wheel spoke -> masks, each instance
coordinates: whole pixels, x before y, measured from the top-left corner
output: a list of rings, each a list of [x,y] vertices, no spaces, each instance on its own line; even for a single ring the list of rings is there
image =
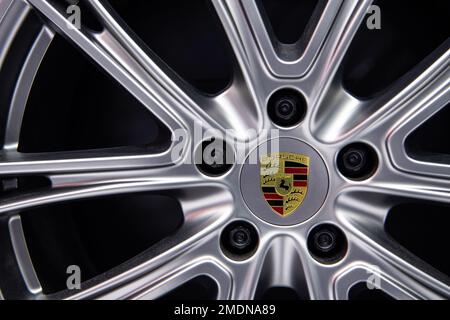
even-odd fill
[[[46,27],[43,27],[38,36],[29,54],[19,77],[17,85],[12,99],[6,124],[4,143],[4,149],[12,151],[16,151],[18,149],[20,134],[24,112],[32,85],[42,60],[54,36],[53,31]]]
[[[74,174],[52,175],[48,175],[52,188],[48,190],[25,192],[19,195],[4,196],[0,208],[0,215],[8,214],[17,210],[23,210],[31,207],[66,201],[127,193],[164,191],[169,190],[181,190],[189,187],[197,191],[196,187],[207,186],[207,185],[191,165],[182,165],[157,168],[148,170],[130,171],[115,171],[100,173],[80,173]]]
[[[229,128],[236,130],[240,138],[247,138],[252,135],[248,133],[249,129],[257,132],[262,129],[262,119],[263,115],[261,106],[264,105],[264,101],[258,92],[260,85],[265,78],[257,48],[251,45],[250,39],[251,32],[245,23],[245,18],[237,1],[212,0],[213,5],[220,20],[234,54],[234,75],[233,80],[228,89],[209,102],[222,113],[226,113],[221,116],[223,123],[227,123]]]
[[[189,247],[182,249],[182,253],[175,256],[170,260],[160,263],[157,262],[164,259],[163,255],[155,258],[155,266],[159,264],[160,266],[127,283],[100,296],[97,298],[104,299],[137,299],[146,300],[158,298],[197,277],[206,276],[210,278],[216,283],[218,291],[216,299],[229,299],[232,283],[231,275],[222,265],[219,261],[210,257],[217,256],[218,247],[216,241],[218,241],[217,232],[214,231],[213,234],[208,235]]]
[[[289,46],[290,50],[281,50],[281,52],[277,52],[277,46],[273,46],[276,41],[269,33],[259,8],[255,0],[249,1],[222,1],[222,5],[228,8],[228,12],[233,16],[233,25],[238,29],[235,38],[240,40],[243,45],[246,58],[255,65],[260,67],[261,62],[265,63],[271,73],[278,77],[301,77],[306,73],[316,56],[329,30],[343,1],[322,1],[317,7],[312,19],[315,23],[310,23],[310,29],[306,33],[311,35],[309,39],[305,40],[307,44],[300,50],[300,45]],[[292,53],[293,57],[286,57],[282,55],[287,51],[297,51]],[[284,45],[278,42],[279,47]]]
[[[102,19],[106,27],[102,32],[94,32],[84,27],[80,30],[70,28],[66,19],[59,9],[48,2],[31,0],[29,3],[51,21],[54,26],[90,57],[153,113],[173,132],[178,129],[184,132],[180,150],[188,151],[187,145],[194,130],[194,126],[200,124],[207,128],[207,123],[193,113],[192,106],[183,105],[184,97],[183,90],[172,82],[166,74],[154,63],[109,14],[98,1],[92,1],[91,5]],[[29,54],[18,80],[12,100],[7,122],[4,148],[0,153],[0,176],[20,174],[43,174],[51,172],[65,172],[147,167],[166,166],[178,161],[182,155],[173,156],[170,146],[164,146],[139,148],[129,147],[98,150],[33,154],[18,153],[17,149],[25,107],[32,83],[44,55],[53,38],[53,32],[48,27],[43,27]]]
[[[384,144],[386,137],[398,145],[392,148],[400,151],[399,145],[404,143],[407,135],[435,113],[448,102],[449,62],[450,51],[447,51],[440,56],[425,70],[421,71],[422,66],[418,66],[409,74],[418,74],[417,78],[406,77],[389,88],[389,90],[375,98],[363,100],[355,97],[342,87],[339,79],[335,80],[327,90],[327,95],[321,103],[324,107],[319,109],[313,129],[321,140],[334,142],[349,137],[356,139],[372,141],[377,144]],[[334,106],[333,111],[325,108]]]
[[[19,215],[14,215],[8,220],[8,224],[9,234],[12,250],[20,273],[18,281],[23,280],[27,293],[24,295],[38,295],[42,293],[42,288],[39,280],[36,274],[31,258],[30,258],[22,225],[21,219]]]
[[[255,296],[261,274],[262,264],[264,262],[264,258],[262,254],[258,254],[241,264],[234,264],[229,266],[232,271],[233,279],[233,285],[231,297],[231,300],[251,300],[255,298]],[[261,251],[261,248],[257,249]]]
[[[397,91],[395,87],[392,94],[387,94],[377,99],[369,104],[365,103],[365,107],[369,109],[365,115],[364,121],[354,128],[354,136],[360,139],[368,139],[373,140],[372,136],[380,137],[373,143],[384,143],[384,139],[388,138],[393,142],[403,143],[412,130],[416,128],[445,106],[449,99],[448,94],[449,76],[450,72],[448,60],[450,56],[450,51],[448,51],[441,56],[426,70],[407,86]],[[398,149],[397,145],[394,149]]]
[[[303,268],[303,260],[308,259],[304,257],[302,259],[302,250],[300,250],[295,239],[287,237],[278,237],[273,239],[266,254],[257,287],[257,294],[265,291],[271,288],[289,288],[296,292],[301,299],[308,299],[308,289]]]
[[[170,190],[171,194],[179,200],[184,216],[184,222],[175,234],[162,240],[143,253],[122,265],[92,279],[82,283],[81,291],[68,290],[47,296],[38,291],[32,293],[38,298],[61,298],[74,299],[100,297],[107,299],[118,298],[154,298],[172,289],[183,282],[196,276],[209,275],[219,284],[219,296],[226,299],[229,295],[229,276],[223,268],[210,257],[217,256],[217,250],[220,250],[216,240],[219,230],[229,218],[233,211],[231,195],[224,189],[212,185],[192,187],[192,181],[186,181],[173,183],[167,182],[145,187],[149,191],[159,191]],[[102,191],[98,188],[86,188],[81,195],[70,191],[50,196],[23,200],[8,201],[2,206],[0,216],[7,210],[14,210],[11,214],[13,220],[20,211],[36,205],[47,205],[53,202],[84,198],[94,196],[100,196],[100,192],[105,193],[106,188]],[[112,194],[122,192],[142,191],[128,186],[122,185],[121,190],[118,184],[106,191]],[[16,246],[14,248],[16,257],[28,257],[26,246]],[[32,277],[24,276],[32,274],[23,262],[21,266],[27,272],[21,272],[27,284]],[[12,240],[20,238],[20,232],[11,233]],[[182,184],[189,184],[190,189],[176,189],[186,187]],[[18,230],[9,228],[11,232]]]
[[[234,282],[232,294],[232,299],[245,300],[259,298],[263,296],[266,291],[272,288],[284,288],[291,289],[296,292],[301,299],[308,299],[308,287],[303,269],[303,262],[305,259],[302,254],[296,239],[286,236],[281,236],[270,239],[262,239],[257,252],[248,260],[242,263],[234,264],[230,265]]]
[[[305,274],[306,280],[308,284],[310,299],[315,300],[330,300],[334,299],[332,291],[333,290],[332,286],[334,277],[336,273],[336,269],[321,265],[313,260],[312,258],[308,258],[310,259],[309,263],[305,265]]]
[[[212,256],[217,256],[219,248],[217,244],[219,230],[227,220],[232,212],[232,200],[229,194],[225,192],[218,192],[210,197],[207,204],[203,194],[191,195],[187,192],[180,200],[185,216],[185,222],[175,235],[163,240],[136,259],[126,264],[133,266],[125,271],[121,271],[116,274],[113,269],[108,280],[99,282],[95,279],[84,284],[81,292],[75,294],[65,293],[69,299],[82,299],[92,297],[107,299],[121,299],[125,298],[146,299],[158,297],[173,289],[196,276],[208,275],[217,282],[219,289],[219,297],[224,298],[229,297],[230,283],[229,275]],[[212,193],[210,188],[205,192]]]
[[[360,260],[375,268],[375,270],[381,270],[382,277],[380,285],[381,289],[398,299],[444,299],[450,297],[450,288],[440,277],[439,273],[429,272],[423,272],[427,267],[421,260],[405,251],[398,249],[398,245],[385,235],[383,230],[379,230],[378,235],[372,234],[367,239],[361,238],[353,242],[355,258],[358,256]],[[402,291],[401,296],[395,291]]]
[[[362,24],[373,1],[371,0],[362,0],[358,1],[344,1],[340,9],[332,28],[330,29],[328,37],[316,59],[307,78],[302,81],[302,84],[309,93],[310,99],[310,107],[313,111],[311,129],[316,138],[324,142],[328,142],[343,138],[347,131],[365,118],[360,114],[366,107],[365,103],[349,94],[342,85],[339,73],[339,69],[357,32]]]
[[[252,29],[247,22],[245,12],[239,1],[217,0],[212,1],[226,33],[238,64],[236,72],[241,73],[241,76],[246,83],[249,90],[260,90],[259,88],[265,79],[267,78],[264,72],[264,64],[258,46],[253,40]]]
[[[320,88],[327,89],[331,84],[333,79],[337,73],[340,66],[357,32],[364,20],[371,5],[374,0],[360,0],[356,1],[343,1],[341,8],[334,8],[333,11],[339,11],[332,26],[328,20],[321,21],[328,26],[323,31],[330,33],[314,64],[312,72],[317,80],[316,86],[321,84]]]
[[[363,261],[369,265],[374,266],[387,276],[388,282],[395,282],[396,290],[401,287],[403,292],[408,292],[410,298],[419,299],[433,299],[446,297],[450,296],[450,287],[445,283],[449,280],[442,274],[402,247],[387,234],[384,224],[390,210],[393,206],[411,198],[415,200],[419,198],[430,200],[430,197],[417,191],[408,190],[405,186],[395,185],[389,187],[377,188],[373,187],[361,188],[354,188],[345,192],[338,198],[337,215],[348,232],[349,240],[352,244],[351,256],[347,257],[350,261]],[[442,202],[445,198],[448,204],[448,189],[446,194],[437,195]]]
[[[194,113],[195,108],[191,105],[186,105],[187,97],[181,87],[174,83],[160,67],[156,64],[121,26],[104,6],[98,1],[89,1],[90,6],[86,10],[91,9],[99,18],[104,28],[101,32],[95,32],[83,26],[80,30],[71,27],[64,15],[58,8],[47,1],[35,0],[27,1],[48,19],[67,37],[79,48],[84,52],[161,120],[172,129],[188,127],[195,119],[207,123],[206,119],[202,118],[199,113]]]
[[[367,290],[381,290],[391,298],[398,300],[413,300],[418,299],[414,295],[405,288],[396,280],[381,272],[378,266],[371,265],[362,262],[352,266],[341,271],[336,278],[333,292],[336,299],[341,300],[351,299],[350,294],[351,290],[356,286],[361,285],[365,286]]]
[[[450,191],[450,180],[427,177],[422,172],[412,173],[405,173],[397,171],[394,167],[386,173],[376,178],[381,182],[377,182],[372,185],[375,189],[378,188],[387,195],[391,193],[407,198],[415,199],[423,201],[442,203],[446,203],[449,201]]]
[[[380,127],[375,130],[375,135],[384,132],[388,139],[387,147],[394,165],[397,169],[405,172],[426,174],[434,176],[446,177],[450,177],[450,165],[448,162],[438,163],[432,163],[433,159],[428,160],[414,159],[407,153],[406,140],[411,133],[436,114],[450,102],[450,90],[448,89],[450,84],[450,68],[447,67],[424,91],[412,99],[404,108],[411,111],[406,113],[394,115],[392,119],[386,120]]]
[[[79,172],[86,172],[90,171],[126,169],[137,168],[147,168],[168,166],[180,161],[179,156],[174,159],[170,149],[162,153],[150,154],[142,154],[142,150],[135,151],[125,149],[121,152],[113,149],[99,151],[95,150],[78,152],[30,154],[19,153],[14,151],[4,150],[0,154],[0,176],[21,174],[38,175],[44,175],[50,173]]]
[[[109,46],[113,43],[112,39],[120,41],[120,45],[137,57],[139,61],[158,83],[161,83],[161,87],[169,90],[171,95],[177,99],[178,104],[183,105],[183,109],[176,107],[175,102],[170,101],[169,108],[174,109],[173,115],[186,113],[187,111],[196,113],[193,119],[198,122],[205,123],[206,127],[220,128],[224,130],[229,129],[234,129],[229,133],[240,139],[247,138],[253,134],[249,129],[257,130],[262,128],[259,122],[260,115],[255,105],[255,100],[250,90],[246,93],[243,89],[246,84],[246,76],[238,71],[235,75],[232,84],[222,92],[215,96],[209,96],[200,94],[185,85],[181,82],[175,83],[162,71],[158,67],[155,62],[150,59],[148,54],[145,54],[132,38],[114,18],[109,10],[96,0],[90,0],[89,2],[96,12],[101,18],[107,29],[103,33],[104,41],[98,41],[104,46]],[[108,51],[116,52],[113,48],[109,48]],[[191,120],[191,126],[195,124]],[[172,79],[177,78],[173,76]]]

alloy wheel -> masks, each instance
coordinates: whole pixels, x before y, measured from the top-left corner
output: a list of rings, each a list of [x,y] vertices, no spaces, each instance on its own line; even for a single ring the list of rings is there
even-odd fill
[[[145,299],[190,297],[228,299],[258,299],[280,297],[304,299],[355,299],[368,293],[366,284],[375,279],[380,287],[369,292],[369,296],[399,299],[444,299],[450,297],[447,231],[450,208],[450,166],[449,129],[450,73],[449,6],[442,1],[425,5],[394,1],[347,0],[293,1],[247,0],[161,1],[124,1],[0,0],[0,100],[1,104],[0,203],[0,297],[9,299]],[[253,154],[269,149],[275,139],[282,153],[303,154],[309,158],[308,189],[301,205],[287,217],[277,214],[263,198],[259,163],[250,163]],[[214,133],[231,135],[232,143],[219,141],[232,155],[233,162],[224,167],[214,165],[198,166],[192,159],[214,139]],[[382,8],[382,30],[369,30],[366,21],[373,4]],[[80,266],[82,280],[80,288],[67,288],[68,266]],[[70,5],[81,10],[80,29],[68,23]],[[400,15],[404,9],[412,15],[407,19]],[[418,23],[405,26],[411,19]]]

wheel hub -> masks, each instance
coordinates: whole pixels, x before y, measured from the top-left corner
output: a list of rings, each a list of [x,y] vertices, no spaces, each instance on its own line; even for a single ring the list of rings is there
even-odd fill
[[[261,144],[248,155],[240,175],[240,184],[242,195],[247,205],[253,214],[264,221],[274,225],[283,226],[297,225],[306,221],[315,215],[321,207],[327,196],[329,185],[329,177],[327,168],[321,156],[314,148],[302,141],[292,138],[279,138],[279,150],[270,150],[270,140]]]

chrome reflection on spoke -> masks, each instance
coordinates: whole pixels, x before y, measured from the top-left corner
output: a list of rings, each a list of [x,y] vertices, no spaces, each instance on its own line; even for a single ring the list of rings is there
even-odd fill
[[[0,177],[31,174],[44,175],[50,182],[49,189],[1,196],[0,219],[8,219],[14,254],[26,292],[16,295],[34,299],[156,299],[199,276],[210,277],[217,286],[217,299],[255,299],[270,287],[292,288],[303,299],[348,299],[350,290],[355,284],[367,282],[371,275],[378,275],[383,292],[397,299],[438,299],[450,297],[449,278],[400,247],[383,230],[388,211],[402,199],[450,204],[450,164],[422,162],[409,157],[405,149],[405,140],[409,134],[447,105],[450,100],[449,49],[411,81],[392,88],[384,95],[371,100],[357,98],[344,88],[339,68],[372,2],[368,0],[351,1],[331,0],[323,1],[308,43],[297,59],[291,60],[280,57],[273,45],[255,0],[211,0],[234,54],[234,79],[224,91],[213,97],[198,94],[164,70],[103,1],[87,0],[88,8],[104,29],[98,32],[83,27],[79,30],[68,27],[64,12],[50,0],[16,0],[7,8],[0,3],[0,43],[3,47],[6,32],[14,33],[20,26],[20,18],[37,11],[46,21],[28,55],[16,86],[9,113],[4,148],[0,152]],[[173,132],[181,128],[188,133],[180,155],[173,160],[172,148],[156,154],[117,154],[107,150],[87,152],[24,154],[17,151],[23,113],[34,77],[55,33],[61,33],[128,91]],[[130,261],[84,283],[80,291],[65,291],[50,295],[43,294],[25,243],[19,215],[21,210],[63,202],[130,193],[169,191],[177,199],[184,213],[184,223],[177,232]],[[205,130],[217,127],[222,132],[232,128],[239,145],[248,139],[252,150],[257,147],[262,130],[279,129],[285,137],[304,141],[322,157],[329,177],[328,193],[308,219],[296,225],[272,224],[262,220],[247,205],[240,188],[244,164],[237,164],[225,175],[211,178],[204,175],[192,164],[182,163],[196,142],[193,138],[195,122],[202,122]],[[278,128],[267,115],[266,104],[273,91],[286,87],[295,88],[305,96],[309,111],[303,123],[292,128]],[[336,155],[348,144],[361,141],[370,144],[379,156],[379,166],[373,176],[363,181],[351,181],[342,176],[336,166]],[[308,251],[307,239],[312,228],[324,223],[333,224],[341,228],[347,236],[348,251],[341,261],[327,265],[315,260]],[[222,252],[219,236],[228,223],[242,219],[254,225],[259,235],[259,247],[253,255],[241,260],[234,260]],[[0,49],[0,67],[5,56]]]

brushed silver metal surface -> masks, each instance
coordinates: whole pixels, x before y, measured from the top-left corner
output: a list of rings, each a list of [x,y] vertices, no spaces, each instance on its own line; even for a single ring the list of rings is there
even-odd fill
[[[384,229],[384,222],[391,207],[406,200],[423,200],[450,204],[450,170],[449,165],[419,161],[408,157],[404,143],[409,133],[450,102],[450,52],[449,48],[415,79],[374,100],[362,100],[352,96],[343,86],[337,71],[372,1],[368,0],[329,0],[302,57],[295,61],[283,61],[273,49],[253,0],[211,0],[223,26],[236,58],[235,76],[229,87],[217,96],[206,97],[187,90],[183,84],[169,77],[148,54],[102,1],[88,0],[89,8],[105,28],[98,33],[84,27],[79,30],[68,27],[65,15],[49,0],[11,0],[9,6],[0,1],[0,68],[4,67],[11,42],[29,13],[37,13],[45,22],[23,66],[8,117],[7,145],[0,152],[0,176],[31,173],[47,176],[53,185],[48,190],[3,197],[0,203],[0,218],[12,218],[21,210],[49,204],[100,196],[149,191],[168,191],[177,198],[183,210],[185,222],[177,233],[159,243],[132,261],[84,284],[81,291],[65,291],[55,295],[43,295],[33,283],[23,297],[33,299],[143,299],[156,298],[199,275],[209,276],[218,284],[218,299],[253,299],[264,287],[275,286],[290,287],[296,290],[305,285],[311,299],[347,299],[350,286],[366,281],[375,269],[379,273],[382,289],[396,299],[449,299],[450,291],[448,277],[430,267],[394,242]],[[155,154],[122,154],[92,151],[88,152],[24,154],[16,150],[25,103],[36,72],[54,33],[62,34],[137,99],[172,131],[183,129],[188,133],[182,144],[182,151],[176,159],[171,158],[174,143],[166,151]],[[268,137],[267,130],[279,129],[282,151],[306,153],[313,158],[311,185],[306,201],[289,220],[282,220],[270,210],[261,198],[258,165],[236,163],[227,175],[211,178],[199,172],[194,164],[185,162],[198,142],[193,139],[196,124],[203,123],[202,131],[233,129],[234,150],[247,150],[244,159]],[[307,246],[307,238],[311,229],[322,223],[331,223],[341,228],[348,239],[348,251],[343,259],[332,265],[321,264],[310,255]],[[352,181],[341,175],[336,166],[337,153],[351,142],[366,142],[376,150],[380,165],[372,177],[364,181]],[[292,88],[302,93],[307,102],[308,110],[304,121],[292,128],[282,128],[272,124],[265,108],[271,95],[280,88]],[[246,220],[255,226],[260,237],[258,249],[253,256],[243,261],[233,261],[220,250],[220,233],[226,225],[234,220]],[[24,245],[15,246],[19,257],[29,256]],[[22,281],[26,283],[30,273],[26,270]]]
[[[308,188],[305,198],[299,208],[293,213],[285,217],[283,217],[273,211],[264,199],[261,187],[261,169],[259,163],[255,163],[250,159],[258,159],[266,154],[259,154],[264,150],[269,150],[270,141],[263,143],[250,153],[245,163],[242,168],[240,179],[240,188],[245,202],[252,213],[263,220],[274,225],[287,226],[299,224],[306,221],[315,215],[319,210],[323,204],[328,193],[329,181],[328,174],[328,170],[320,155],[310,146],[302,141],[291,138],[279,137],[279,152],[286,152],[304,155],[310,158],[310,162],[308,180]]]

